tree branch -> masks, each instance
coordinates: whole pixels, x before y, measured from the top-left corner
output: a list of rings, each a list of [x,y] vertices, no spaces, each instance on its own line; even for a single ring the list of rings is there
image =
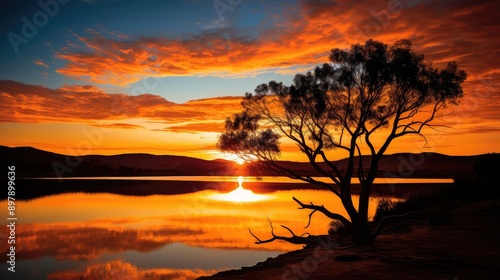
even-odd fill
[[[311,222],[312,216],[317,210],[316,209],[312,211],[309,215],[308,222],[306,226],[304,227],[307,228],[309,227]]]
[[[262,161],[262,163],[268,166],[271,170],[285,173],[286,176],[292,179],[296,179],[315,185],[319,185],[324,187],[332,192],[339,197],[340,197],[340,192],[332,187],[330,184],[320,181],[316,180],[309,176],[301,176],[295,172],[289,169],[283,167],[277,164],[276,161],[270,160],[266,160],[268,161]]]
[[[351,222],[343,216],[339,214],[331,212],[328,210],[322,205],[320,206],[312,204],[314,203],[306,204],[302,203],[301,201],[294,197],[293,196],[293,200],[297,202],[297,203],[302,207],[298,209],[310,209],[316,211],[318,211],[322,213],[329,218],[334,220],[338,220],[344,224],[345,226],[349,227],[351,226]],[[308,226],[310,222],[311,221],[309,221]]]
[[[332,169],[335,174],[332,179],[333,181],[339,185],[340,185],[343,179],[343,177],[336,165],[332,164],[333,163],[329,160],[328,159],[325,154],[324,151],[320,151],[319,153],[321,156],[324,162]],[[339,178],[337,180],[335,177],[335,176]]]
[[[363,154],[362,156],[361,150],[358,144],[356,144],[356,146],[358,154],[359,159],[358,160],[358,178],[360,182],[361,185],[363,185],[364,179],[365,179],[363,165],[363,158],[362,160]]]
[[[310,234],[309,233],[305,233],[300,236],[298,236],[289,228],[283,225],[280,226],[287,230],[293,235],[290,237],[274,235],[274,229],[272,223],[270,219],[268,219],[270,227],[271,227],[271,233],[273,237],[269,239],[263,240],[259,238],[252,232],[250,228],[247,228],[250,234],[257,240],[254,244],[261,244],[268,243],[272,242],[276,240],[281,240],[286,241],[293,244],[307,244],[313,241]],[[302,236],[307,234],[309,236],[305,237],[304,236]]]

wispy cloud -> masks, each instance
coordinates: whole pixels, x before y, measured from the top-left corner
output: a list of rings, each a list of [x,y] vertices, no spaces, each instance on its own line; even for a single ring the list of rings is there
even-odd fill
[[[195,122],[184,124],[169,126],[163,129],[157,131],[164,131],[188,133],[209,132],[215,132],[219,133],[223,132],[225,122],[221,120],[222,121],[214,122]]]
[[[39,58],[40,59],[36,59],[32,61],[34,64],[40,66],[44,68],[48,68],[49,67],[43,60]]]
[[[500,73],[500,40],[496,34],[500,24],[496,19],[496,3],[492,1],[385,1],[338,1],[302,0],[294,7],[289,7],[276,17],[271,27],[260,25],[252,35],[233,27],[222,26],[219,21],[202,33],[181,38],[153,37],[132,38],[124,34],[117,34],[104,30],[88,29],[85,36],[74,33],[76,40],[55,54],[67,63],[56,72],[73,78],[95,83],[128,86],[146,77],[189,76],[205,76],[242,77],[269,72],[284,74],[306,71],[313,65],[326,62],[328,53],[334,47],[347,48],[352,44],[372,38],[391,44],[397,39],[410,38],[414,42],[415,48],[438,66],[443,66],[447,61],[454,60],[469,74],[465,87],[465,101],[470,102],[478,101],[487,105],[489,109],[496,111],[500,103],[488,97],[498,93]]]
[[[309,70],[315,65],[326,62],[329,51],[335,47],[344,48],[371,38],[391,44],[398,39],[411,38],[416,50],[425,54],[428,60],[441,68],[447,61],[454,60],[470,74],[464,86],[465,94],[460,106],[449,117],[452,126],[457,127],[456,133],[487,133],[494,134],[496,130],[477,126],[481,122],[497,128],[500,121],[500,102],[497,98],[500,86],[500,40],[497,34],[500,26],[497,16],[498,7],[495,1],[424,1],[402,0],[398,1],[376,0],[346,1],[302,0],[284,10],[250,32],[216,21],[210,23],[202,33],[180,37],[137,37],[103,29],[87,29],[85,34],[78,34],[71,30],[72,40],[54,55],[65,63],[56,72],[70,77],[95,84],[128,86],[147,77],[190,76],[205,76],[242,77],[264,73],[292,74]],[[46,123],[51,122],[74,122],[128,129],[141,129],[141,125],[124,122],[128,118],[141,118],[160,125],[157,130],[175,132],[219,132],[225,118],[240,110],[240,97],[197,100],[178,105],[157,95],[147,94],[132,96],[124,94],[110,94],[94,86],[66,86],[56,89],[8,81],[0,81],[0,122]],[[35,64],[45,68],[49,66],[42,60],[33,60]]]
[[[134,96],[123,94],[109,94],[94,86],[84,85],[64,86],[58,89],[52,89],[37,85],[30,85],[13,81],[0,80],[0,122],[39,123],[69,122],[84,123],[102,127],[130,129],[143,128],[141,125],[125,123],[121,120],[140,118],[152,122],[177,124],[166,129],[170,131],[205,131],[220,132],[222,123],[226,117],[241,110],[240,103],[242,97],[225,97],[194,100],[181,104],[171,102],[157,95],[145,94]]]
[[[125,123],[113,123],[109,124],[93,124],[91,125],[97,127],[110,128],[129,129],[136,129],[140,128],[141,129],[145,129],[145,127],[143,126],[133,124]]]

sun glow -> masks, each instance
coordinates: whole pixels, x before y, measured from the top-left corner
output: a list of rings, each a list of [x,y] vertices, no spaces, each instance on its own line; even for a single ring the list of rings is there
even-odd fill
[[[221,155],[223,159],[235,162],[239,165],[243,165],[246,161],[237,155],[232,153],[221,153]]]
[[[253,191],[243,188],[243,183],[244,179],[242,176],[238,176],[237,183],[238,181],[238,187],[234,190],[228,193],[218,194],[211,195],[211,199],[223,201],[240,202],[253,202],[267,200],[272,198],[272,195],[267,195],[257,194],[253,193]]]

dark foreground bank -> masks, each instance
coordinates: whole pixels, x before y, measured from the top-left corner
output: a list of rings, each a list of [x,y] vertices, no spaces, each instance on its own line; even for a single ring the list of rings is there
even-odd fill
[[[394,228],[378,237],[374,245],[360,248],[338,248],[333,241],[327,246],[318,245],[284,254],[251,267],[221,272],[209,277],[201,277],[200,280],[223,280],[232,279],[247,280],[286,279],[290,280],[305,279],[445,279],[497,279],[500,274],[500,244],[499,240],[500,224],[498,220],[500,213],[500,199],[484,199],[469,201],[454,201],[454,209],[445,223],[434,221],[431,214],[429,220],[414,220],[398,229]],[[443,209],[426,209],[432,213],[442,213]]]

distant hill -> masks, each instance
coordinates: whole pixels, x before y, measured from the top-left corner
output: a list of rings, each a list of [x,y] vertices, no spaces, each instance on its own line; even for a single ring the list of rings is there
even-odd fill
[[[474,166],[483,159],[487,155],[457,156],[452,156],[435,153],[421,153],[417,154],[407,153],[395,153],[397,154],[384,155],[379,163],[378,177],[407,177],[430,178],[450,178],[474,173]],[[309,163],[285,162],[281,162],[282,165],[295,170],[302,175],[309,175],[320,176]],[[335,162],[338,169],[345,170],[348,164],[348,159],[342,159]],[[371,156],[362,156],[363,169],[367,170],[371,160]],[[329,171],[329,169],[326,163],[318,163],[319,166]],[[358,156],[355,159],[355,174],[357,174],[358,160]],[[500,154],[492,154],[499,162],[500,160]]]
[[[223,160],[211,161],[182,156],[139,154],[124,154],[107,156],[105,155],[89,155],[77,157],[49,152],[30,147],[11,147],[0,146],[0,161],[3,166],[12,165],[16,166],[16,174],[18,178],[41,177],[59,177],[56,175],[61,173],[62,177],[95,176],[165,176],[174,175],[178,176],[189,175],[205,176],[212,175],[231,175],[237,171],[234,171],[242,167],[231,161]]]
[[[0,146],[0,161],[3,166],[16,165],[16,174],[18,178],[41,177],[58,177],[57,173],[63,177],[94,176],[175,176],[242,175],[280,175],[271,173],[265,174],[260,170],[249,167],[241,166],[231,161],[219,159],[211,161],[182,156],[139,154],[99,155],[89,155],[77,157],[49,152],[30,147],[12,147]],[[435,153],[412,154],[408,153],[399,153],[385,156],[381,159],[379,166],[379,177],[453,177],[474,173],[474,166],[487,155],[463,156],[451,156]],[[308,163],[298,162],[282,161],[281,164],[303,175],[320,176]],[[345,169],[348,162],[346,158],[337,162],[338,169]],[[367,168],[371,158],[366,155],[363,159],[363,167]],[[496,159],[500,159],[500,154],[492,154]],[[326,167],[326,163],[320,163],[321,167]]]

